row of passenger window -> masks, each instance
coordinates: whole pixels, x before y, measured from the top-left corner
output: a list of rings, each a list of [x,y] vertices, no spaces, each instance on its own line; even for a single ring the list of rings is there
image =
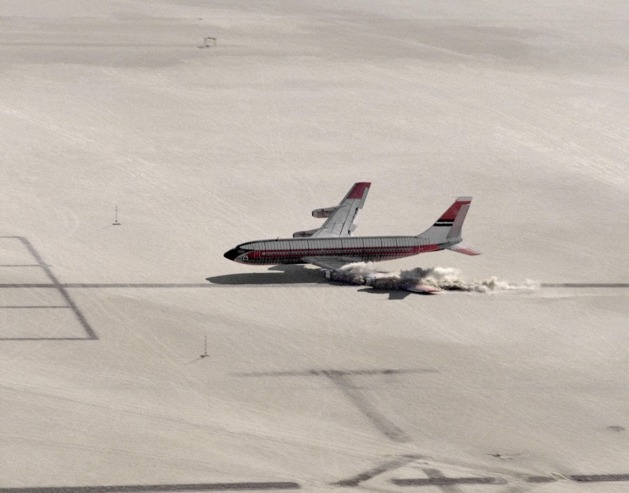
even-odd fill
[[[410,247],[418,245],[418,240],[413,237],[391,237],[389,238],[347,238],[340,239],[340,246],[338,239],[330,240],[323,239],[309,240],[273,241],[254,243],[249,246],[254,249],[285,250],[308,250],[345,249],[386,248],[391,248]]]

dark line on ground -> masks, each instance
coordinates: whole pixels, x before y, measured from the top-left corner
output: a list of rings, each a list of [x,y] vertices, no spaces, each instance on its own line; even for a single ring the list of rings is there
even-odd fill
[[[437,469],[433,468],[424,468],[422,469],[430,480],[440,480],[447,479],[443,473]],[[461,491],[456,484],[436,484],[437,488],[438,488],[446,493],[457,493]]]
[[[527,478],[526,477],[526,482],[533,483],[544,483],[553,482],[557,481],[557,479],[552,477],[546,476],[531,476]]]
[[[138,49],[169,48],[190,48],[195,46],[191,44],[185,43],[162,44],[156,43],[74,43],[47,43],[42,47],[60,47],[75,48],[79,49],[84,48],[92,48],[96,49],[107,48],[134,48]],[[11,46],[42,46],[41,43],[35,42],[16,42],[14,43],[0,43],[0,47]]]
[[[0,267],[40,267],[40,265],[38,264],[0,264]]]
[[[123,485],[99,486],[81,486],[37,487],[11,488],[0,488],[0,493],[107,493],[122,492],[183,491],[212,491],[245,490],[275,490],[298,489],[302,488],[298,483],[292,482],[243,482],[239,483],[207,483],[189,484]]]
[[[260,285],[250,284],[230,285],[206,283],[62,283],[58,282],[53,284],[47,283],[14,283],[0,284],[0,288],[91,288],[102,289],[111,288],[220,288],[251,287],[260,287]],[[629,283],[541,283],[540,288],[603,288],[616,289],[629,288]],[[319,283],[314,283],[308,284],[304,283],[304,285],[294,287],[324,287],[332,285],[327,283],[323,284]],[[269,283],[263,287],[277,287]]]
[[[500,485],[507,484],[506,479],[495,477],[460,477],[456,478],[444,477],[438,478],[416,478],[394,479],[390,481],[399,486],[442,486],[464,484],[485,484]]]
[[[629,283],[541,283],[539,287],[546,288],[629,288]]]
[[[311,369],[303,371],[248,373],[236,373],[235,375],[240,377],[287,376],[324,376],[331,380],[344,395],[350,399],[361,413],[370,420],[373,425],[386,436],[395,442],[410,442],[411,438],[379,411],[375,407],[350,381],[350,377],[354,375],[391,375],[405,373],[435,373],[439,370],[431,369],[374,369],[340,370]]]
[[[78,341],[97,340],[86,337],[0,337],[0,341]]]
[[[73,288],[213,288],[217,288],[222,286],[217,286],[206,283],[60,283],[56,284],[44,283],[14,283],[10,284],[0,284],[0,288],[57,288],[61,287],[70,289]]]
[[[574,481],[581,482],[598,482],[621,481],[629,481],[629,474],[605,474],[601,475],[573,475],[567,476]]]
[[[98,338],[95,332],[91,327],[62,284],[58,280],[52,271],[29,241],[24,237],[17,237],[29,251],[45,272],[65,300],[88,335],[89,339],[98,339]]]
[[[0,309],[29,309],[50,308],[56,309],[61,308],[71,308],[68,306],[55,306],[35,305],[31,306],[23,305],[8,305],[6,306],[0,306]]]
[[[320,372],[327,377],[336,385],[338,389],[350,399],[361,413],[370,420],[373,425],[386,436],[393,441],[402,443],[411,441],[411,439],[403,430],[398,427],[379,411],[375,407],[358,389],[353,386],[348,376],[340,372],[330,371]]]
[[[216,287],[208,283],[68,283],[63,285],[64,287],[69,288],[207,288]]]
[[[356,487],[362,482],[369,480],[376,476],[388,471],[401,467],[415,460],[421,459],[421,456],[413,455],[405,455],[398,458],[380,465],[374,468],[347,479],[333,483],[331,485],[347,487]]]
[[[259,372],[249,372],[233,373],[234,376],[243,377],[273,377],[296,376],[328,376],[328,374],[334,374],[346,376],[381,375],[391,375],[417,373],[438,373],[439,370],[427,368],[425,369],[417,368],[419,369],[369,369],[347,370],[335,370],[315,369],[299,371]]]
[[[0,288],[54,288],[58,288],[54,284],[46,283],[12,283],[10,284],[0,284]]]

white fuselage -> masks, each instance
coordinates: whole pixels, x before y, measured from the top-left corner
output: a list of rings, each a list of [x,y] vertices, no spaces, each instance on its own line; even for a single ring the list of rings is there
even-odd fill
[[[294,264],[305,263],[303,258],[314,257],[350,258],[358,261],[385,261],[448,248],[461,240],[436,244],[421,236],[376,236],[372,237],[290,238],[270,240],[263,240],[244,243],[225,253],[225,257],[236,262],[252,264]]]

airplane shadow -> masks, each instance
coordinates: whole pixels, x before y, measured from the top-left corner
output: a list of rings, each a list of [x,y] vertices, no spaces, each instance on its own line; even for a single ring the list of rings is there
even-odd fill
[[[358,289],[358,292],[371,294],[374,295],[379,295],[388,294],[388,300],[402,300],[411,294],[415,294],[408,291],[400,290],[391,290],[375,289],[367,287],[365,288]]]
[[[266,272],[261,272],[221,275],[217,276],[207,277],[206,280],[213,284],[231,286],[258,286],[308,284],[327,285],[334,287],[360,287],[355,285],[332,282],[326,280],[321,270],[308,268],[303,265],[276,265],[268,268]],[[368,287],[361,287],[356,291],[376,295],[388,295],[388,300],[404,300],[407,296],[416,294],[405,290],[385,289],[375,289]]]
[[[312,269],[308,269],[301,265],[277,265],[269,268],[267,272],[263,272],[221,275],[206,278],[210,283],[224,285],[258,285],[262,286],[267,285],[314,284],[326,284],[327,282],[320,270]]]
[[[261,272],[221,275],[217,276],[207,277],[206,280],[213,284],[231,286],[261,286],[306,284],[329,285],[332,287],[341,287],[346,286],[353,287],[349,284],[340,284],[326,280],[321,270],[307,268],[302,265],[279,265],[268,268],[266,272]],[[388,295],[388,300],[402,300],[413,293],[402,290],[393,290],[375,289],[368,287],[362,287],[356,291],[376,295]]]

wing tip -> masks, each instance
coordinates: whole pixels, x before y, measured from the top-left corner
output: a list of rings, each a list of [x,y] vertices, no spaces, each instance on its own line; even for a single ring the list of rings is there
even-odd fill
[[[348,194],[347,199],[360,199],[364,197],[366,190],[370,189],[371,182],[356,182]]]

